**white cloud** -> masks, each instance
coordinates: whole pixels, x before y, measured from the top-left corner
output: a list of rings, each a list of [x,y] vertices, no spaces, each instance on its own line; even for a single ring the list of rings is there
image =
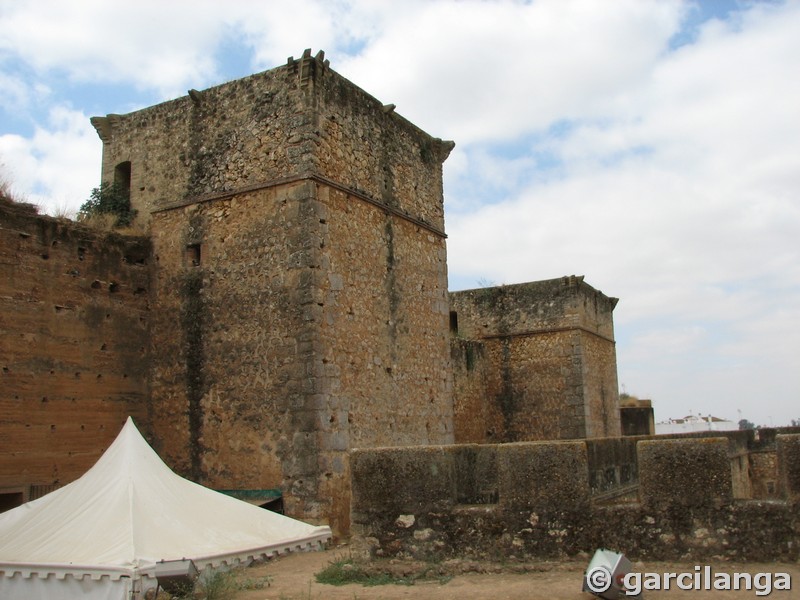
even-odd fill
[[[9,134],[0,136],[0,155],[13,188],[27,201],[39,205],[50,214],[75,211],[89,196],[91,189],[98,186],[101,160],[101,143],[85,114],[63,107],[53,107],[46,126],[37,126],[32,138]]]
[[[647,74],[654,60],[663,52],[683,13],[682,4],[627,0],[614,3],[612,10],[604,2],[544,0],[532,3],[479,1],[415,3],[399,12],[381,38],[372,42],[359,55],[338,64],[339,70],[384,101],[398,104],[398,111],[434,135],[454,138],[458,143],[509,139],[546,127],[559,119],[572,118],[603,107],[619,90]]]
[[[0,110],[10,111],[19,111],[23,109],[28,102],[29,94],[28,86],[19,78],[0,72]]]
[[[800,227],[800,149],[800,123],[795,114],[800,102],[800,84],[794,74],[800,70],[800,6],[754,6],[733,26],[719,22],[702,30],[697,42],[654,58],[646,77],[633,78],[599,99],[585,96],[583,110],[565,107],[561,118],[577,120],[557,136],[531,138],[534,149],[550,152],[559,163],[550,176],[510,193],[504,201],[448,216],[450,271],[461,280],[481,277],[506,283],[584,273],[589,283],[623,299],[615,312],[621,379],[632,393],[651,394],[661,401],[662,418],[705,404],[716,407],[713,412],[729,413],[733,402],[751,410],[751,419],[765,422],[767,413],[784,423],[793,417],[800,386],[792,358],[800,351],[796,306],[800,301],[800,249],[795,240]],[[450,188],[470,186],[468,179]]]
[[[79,8],[73,3],[56,0],[44,0],[40,2],[7,4],[0,13],[0,47],[9,56],[17,56],[43,75],[50,70],[62,71],[78,82],[129,82],[140,88],[159,90],[163,94],[183,93],[190,84],[208,80],[216,75],[212,54],[208,50],[215,47],[223,32],[220,24],[225,5],[207,0],[159,2],[144,0],[133,3],[119,3],[102,0],[83,0]]]

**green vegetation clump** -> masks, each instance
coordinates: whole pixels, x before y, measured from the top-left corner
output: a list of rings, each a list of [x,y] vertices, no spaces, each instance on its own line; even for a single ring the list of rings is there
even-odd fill
[[[239,572],[233,571],[219,571],[208,576],[202,576],[192,584],[187,585],[185,589],[168,594],[164,592],[159,594],[158,600],[234,600],[238,591],[269,588],[271,577],[267,576],[255,578],[241,577]]]
[[[319,583],[340,586],[354,583],[366,586],[374,586],[391,584],[412,585],[414,581],[412,578],[394,576],[387,573],[373,573],[358,564],[350,557],[332,562],[324,569],[315,575],[316,581]]]
[[[314,576],[318,583],[338,586],[350,584],[359,584],[364,586],[395,585],[403,585],[410,586],[421,580],[435,580],[442,584],[450,580],[451,576],[442,576],[432,564],[425,564],[409,573],[408,569],[403,569],[402,574],[376,563],[361,563],[350,557],[336,560],[332,562],[324,569]]]
[[[94,219],[106,217],[111,217],[113,221],[112,226],[117,228],[130,226],[138,211],[131,208],[129,190],[124,186],[116,182],[110,184],[105,182],[93,189],[88,200],[82,204],[78,212],[78,221],[90,222]]]

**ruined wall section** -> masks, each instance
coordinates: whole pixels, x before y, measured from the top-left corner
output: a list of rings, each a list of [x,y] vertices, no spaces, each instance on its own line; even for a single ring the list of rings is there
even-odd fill
[[[80,477],[91,466],[114,439],[130,414],[147,431],[149,279],[150,244],[146,239],[99,233],[71,222],[38,215],[23,206],[1,202],[0,207],[0,419],[0,488],[14,487],[24,490],[24,500]]]
[[[730,459],[730,441],[720,437],[638,440],[633,438],[529,443],[432,446],[353,450],[351,457],[353,531],[379,556],[409,556],[419,559],[463,557],[487,560],[498,557],[553,558],[588,555],[599,547],[622,548],[631,560],[697,560],[794,561],[798,558],[797,533],[800,522],[800,505],[797,501],[800,435],[780,435],[777,446],[777,461],[782,480],[777,499],[768,502],[738,499]],[[612,472],[621,464],[638,465],[638,498],[620,498],[620,502],[596,502],[605,488],[636,480],[636,472]]]
[[[490,365],[485,394],[493,409],[488,413],[502,416],[501,421],[494,417],[486,432],[500,431],[497,435],[474,441],[515,441],[576,438],[620,434],[612,312],[616,300],[608,298],[584,283],[582,277],[566,277],[561,279],[459,292],[450,294],[451,309],[458,324],[457,336],[483,342]],[[462,399],[455,395],[456,414],[461,414]],[[464,389],[460,382],[456,381],[455,390]]]

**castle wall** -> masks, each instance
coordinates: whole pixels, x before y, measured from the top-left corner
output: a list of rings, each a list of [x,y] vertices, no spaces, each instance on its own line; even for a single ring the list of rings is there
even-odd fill
[[[487,388],[491,370],[485,343],[478,341],[466,340],[456,337],[451,340],[451,366],[453,374],[453,397],[458,400],[453,403],[453,420],[454,438],[460,443],[490,443],[496,439],[502,439],[505,430],[502,413],[497,405],[486,401]]]
[[[786,483],[780,501],[736,500],[729,457],[730,441],[720,438],[635,440],[631,437],[600,444],[595,440],[417,447],[355,450],[351,453],[353,529],[380,556],[404,555],[422,559],[457,557],[490,558],[553,558],[589,555],[599,547],[621,549],[631,560],[698,560],[721,559],[757,561],[797,560],[796,533],[800,524],[800,505],[796,501],[795,452],[799,436],[779,436],[778,464]],[[592,472],[613,460],[630,461],[632,448],[639,466],[639,498],[618,503],[597,503]]]
[[[40,216],[20,205],[1,202],[0,207],[0,411],[0,489],[20,489],[24,501],[78,478],[91,466],[114,439],[128,415],[132,415],[140,426],[147,426],[148,364],[149,275],[150,245],[147,239],[98,233],[71,222]]]
[[[420,233],[419,226],[387,214],[372,204],[312,181],[300,181],[153,214],[152,227],[157,270],[152,351],[157,368],[153,372],[153,414],[160,450],[172,465],[194,478],[217,488],[282,488],[287,496],[287,510],[312,518],[349,519],[346,452],[351,447],[452,442],[450,383],[448,373],[443,238]]]
[[[310,136],[316,146],[314,153],[316,169],[321,176],[378,201],[383,205],[436,230],[441,235],[444,230],[444,217],[442,179],[442,165],[454,143],[432,138],[395,112],[393,105],[385,105],[333,71],[326,71],[323,77],[318,77],[319,97],[314,107],[314,132]]]
[[[397,217],[339,190],[320,186],[319,198],[326,207],[326,234],[323,238],[323,261],[328,274],[322,290],[321,341],[325,351],[323,367],[337,374],[339,387],[331,394],[350,414],[348,447],[390,446],[452,441],[451,379],[449,373],[449,347],[444,238],[423,229],[413,222]]]
[[[451,146],[433,139],[331,70],[321,58],[308,55],[283,67],[113,120],[104,158],[105,171],[122,158],[119,147],[140,145],[132,153],[131,172],[149,168],[155,187],[175,196],[150,199],[132,190],[133,202],[140,210],[153,209],[150,223],[157,261],[154,302],[152,407],[159,448],[174,467],[196,480],[218,488],[282,488],[289,514],[329,521],[336,531],[346,531],[349,520],[349,475],[346,451],[352,447],[453,442],[452,410],[441,164]],[[190,122],[186,139],[158,140],[166,132],[158,122]],[[185,190],[170,187],[173,168]],[[182,159],[163,154],[186,148]],[[159,157],[158,164],[147,168],[152,156]]]
[[[615,351],[612,312],[617,300],[608,298],[584,283],[581,278],[572,277],[554,280],[450,293],[451,310],[457,315],[458,338],[481,341],[489,365],[483,393],[491,408],[482,412],[461,409],[462,401],[474,405],[474,384],[462,385],[463,371],[455,370],[455,413],[464,416],[456,425],[456,441],[515,441],[609,436],[620,435]],[[482,440],[475,437],[476,426],[468,423],[468,414],[489,419]],[[470,437],[460,438],[460,431],[471,431]],[[466,391],[471,395],[465,398],[459,395]]]
[[[152,211],[181,204],[199,196],[229,191],[283,177],[301,170],[299,157],[307,154],[295,138],[307,123],[302,98],[294,97],[286,69],[276,69],[217,86],[128,114],[92,118],[93,123],[104,143],[102,168],[104,181],[114,181],[115,166],[126,161],[131,162],[131,205],[139,211],[139,217],[147,221]]]
[[[293,414],[303,410],[311,338],[305,318],[309,303],[302,299],[309,286],[303,279],[306,259],[301,212],[308,199],[307,185],[292,184],[154,214],[152,224],[154,251],[157,261],[154,301],[152,400],[154,424],[163,458],[180,472],[213,487],[255,489],[280,487],[285,484],[282,460],[307,462],[291,470],[300,478],[310,468],[308,455],[297,447],[306,441],[306,435],[292,436],[295,431],[313,432],[313,425],[290,427]]]

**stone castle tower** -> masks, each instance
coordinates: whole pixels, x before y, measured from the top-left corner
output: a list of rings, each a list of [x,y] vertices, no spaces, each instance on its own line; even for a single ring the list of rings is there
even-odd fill
[[[327,522],[341,535],[349,531],[351,488],[349,452],[355,448],[564,439],[620,435],[612,313],[616,302],[575,277],[448,294],[441,166],[454,146],[424,132],[331,69],[323,54],[307,52],[280,67],[128,114],[92,118],[103,143],[102,180],[124,186],[149,234],[139,237],[107,235],[0,201],[0,343],[0,511],[82,476],[114,438],[128,415],[133,415],[165,461],[182,474],[213,488],[251,492],[280,489],[289,515]]]
[[[153,430],[166,460],[199,481],[218,488],[283,488],[290,513],[332,518],[336,525],[348,520],[346,451],[352,447],[453,443],[442,166],[454,144],[433,138],[330,69],[324,55],[307,52],[298,60],[290,58],[284,66],[135,112],[92,119],[103,141],[103,179],[129,185],[132,206],[149,222],[154,252],[153,319],[151,325],[151,414]]]

